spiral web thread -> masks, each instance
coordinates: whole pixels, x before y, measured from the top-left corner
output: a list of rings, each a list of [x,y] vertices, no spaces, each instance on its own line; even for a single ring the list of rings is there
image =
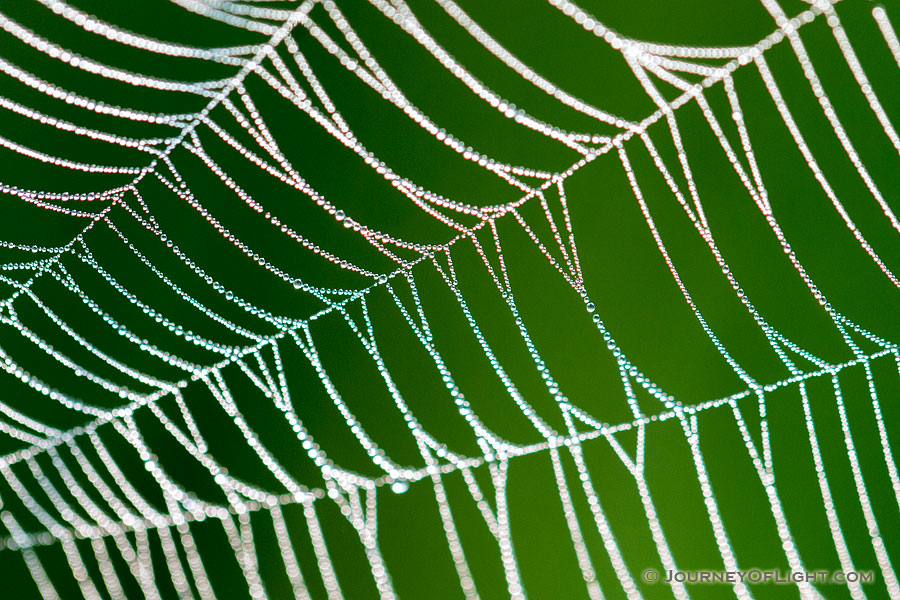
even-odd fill
[[[603,480],[589,470],[583,446],[608,443],[632,478],[662,570],[679,568],[645,473],[645,445],[660,422],[677,422],[687,442],[723,570],[743,569],[720,510],[701,444],[700,417],[708,411],[730,411],[743,445],[764,492],[786,566],[798,573],[806,568],[777,485],[766,403],[777,390],[788,389],[802,402],[808,448],[840,569],[854,571],[854,557],[835,504],[807,386],[817,380],[830,381],[857,498],[877,567],[879,589],[847,582],[850,597],[900,597],[900,586],[881,532],[897,527],[897,511],[886,516],[874,508],[865,461],[879,461],[900,511],[900,483],[873,365],[900,361],[898,345],[861,327],[834,308],[804,268],[775,215],[756,155],[761,145],[744,113],[735,71],[755,70],[822,192],[877,270],[896,288],[900,282],[855,222],[808,143],[765,57],[771,47],[788,45],[834,134],[885,220],[900,234],[900,223],[836,112],[800,36],[801,27],[824,19],[881,131],[900,156],[900,139],[831,3],[821,0],[791,19],[774,0],[762,0],[778,28],[752,47],[702,48],[645,43],[621,36],[570,1],[550,0],[557,11],[619,53],[658,110],[634,123],[590,105],[534,72],[450,0],[435,2],[473,38],[510,70],[566,108],[601,122],[611,135],[574,133],[540,120],[497,95],[440,46],[402,0],[369,0],[389,27],[401,29],[501,118],[553,140],[579,158],[562,172],[505,164],[456,139],[410,102],[369,50],[337,2],[286,3],[172,0],[188,12],[259,35],[261,43],[208,50],[163,42],[118,28],[59,0],[38,0],[62,20],[140,52],[233,69],[230,77],[197,81],[163,80],[118,69],[68,50],[0,13],[5,33],[67,67],[148,90],[198,99],[195,113],[145,113],[74,93],[0,57],[8,90],[22,88],[113,121],[140,123],[155,134],[130,138],[54,117],[11,98],[0,97],[2,108],[41,126],[118,148],[133,166],[100,165],[33,149],[25,141],[0,137],[2,147],[52,168],[127,179],[101,192],[50,192],[2,185],[7,201],[24,202],[88,224],[59,248],[5,239],[1,279],[10,291],[0,305],[3,382],[0,429],[17,447],[0,459],[1,551],[20,555],[43,598],[60,598],[60,580],[73,577],[84,598],[124,598],[135,588],[148,598],[268,597],[256,541],[263,514],[277,542],[277,555],[296,598],[343,598],[342,583],[361,574],[342,572],[331,558],[330,530],[320,521],[322,503],[333,503],[357,536],[380,598],[395,598],[394,573],[379,544],[379,498],[430,485],[446,537],[446,557],[459,576],[459,593],[471,599],[480,595],[445,483],[448,477],[461,477],[476,508],[496,543],[510,598],[525,598],[506,486],[517,458],[543,452],[552,462],[554,479],[532,484],[555,486],[587,597],[643,598],[643,585],[603,507]],[[576,237],[592,234],[569,213],[567,180],[599,160],[618,161],[659,252],[690,311],[745,390],[718,399],[688,404],[667,393],[630,361],[600,316],[585,282]],[[684,105],[699,108],[740,183],[766,221],[790,264],[851,354],[846,362],[830,363],[785,337],[759,313],[716,241],[693,170],[701,168],[686,149],[677,115]],[[603,396],[625,398],[631,419],[611,424],[568,395],[544,360],[515,301],[517,285],[501,227],[518,226],[561,280],[584,300],[583,327],[595,328],[616,365],[622,388]],[[301,51],[300,36],[317,43],[333,57],[333,69],[345,69],[427,134],[515,191],[518,199],[489,206],[467,204],[424,189],[367,150]],[[447,230],[449,241],[421,244],[369,227],[338,199],[317,193],[280,145],[281,132],[254,102],[251,85],[267,87],[343,146],[416,208]],[[656,226],[632,157],[645,151],[734,293],[790,376],[774,383],[758,381],[735,359],[702,314]],[[209,274],[177,244],[179,237],[162,226],[152,208],[163,194],[185,203],[285,290],[319,302],[302,318],[285,316],[243,297]],[[522,415],[538,435],[536,443],[512,442],[477,413],[444,357],[434,315],[419,285],[425,271],[444,286],[456,309],[505,390],[504,406]],[[376,371],[421,458],[417,465],[390,456],[348,402],[321,346],[320,321],[342,327]],[[347,286],[320,286],[278,265],[280,256],[265,256],[216,219],[216,199],[197,194],[180,164],[190,158],[266,221],[273,236],[283,236],[346,274]],[[461,453],[425,428],[382,350],[395,333],[369,301],[376,293],[384,297],[425,357],[416,367],[437,373],[447,390],[431,401],[451,404],[481,452]],[[506,370],[466,293],[468,272],[453,261],[463,249],[473,251],[515,325],[510,337],[528,352],[556,412],[537,407]],[[292,228],[241,183],[248,178],[273,178],[364,242],[380,260],[351,262]],[[333,459],[340,451],[318,444],[297,411],[306,391],[290,384],[290,363],[305,363],[377,474],[368,476]],[[203,433],[205,418],[222,411],[233,428],[228,434],[251,450],[271,485],[264,487],[229,474]],[[116,279],[115,257],[91,248],[98,229],[113,237],[140,275],[164,286],[204,327],[177,320],[169,306]],[[857,453],[858,437],[844,399],[841,378],[848,371],[864,373],[880,456]],[[146,421],[162,427],[169,443],[213,480],[220,497],[206,499],[174,475],[141,430]],[[221,526],[247,589],[224,590],[195,532],[199,524]],[[169,348],[132,330],[127,317],[89,291],[97,284],[139,310],[177,339]],[[96,390],[89,396],[69,394],[51,378],[24,366],[12,347],[28,346]],[[88,323],[67,322],[55,305],[83,304],[119,341],[144,356],[139,364],[95,336]],[[293,447],[271,447],[241,410],[252,401],[293,431]],[[29,416],[29,408],[13,401],[22,388],[80,419],[75,427]],[[173,254],[210,301],[178,284],[142,243]],[[900,42],[884,8],[871,12],[888,51],[900,68]],[[299,560],[297,534],[286,521],[288,511],[302,516],[315,562]],[[123,466],[125,452],[142,463],[157,487],[152,497]],[[215,162],[214,144],[238,153],[245,165],[235,172]],[[650,136],[653,125],[676,148],[677,164],[666,160]],[[305,482],[287,464],[306,456],[320,479]],[[712,108],[706,94],[723,89],[731,113]],[[61,552],[70,572],[44,565],[49,552]],[[815,584],[798,583],[801,598],[822,598]],[[599,582],[598,563],[615,573],[614,585]],[[673,581],[671,595],[688,599],[690,587]],[[752,598],[752,587],[737,581],[734,596]],[[49,328],[69,341],[53,345],[42,332]],[[578,514],[574,503],[585,501],[590,512]],[[633,449],[618,434],[635,433]],[[599,535],[601,551],[585,542]],[[749,398],[759,415],[746,414]]]

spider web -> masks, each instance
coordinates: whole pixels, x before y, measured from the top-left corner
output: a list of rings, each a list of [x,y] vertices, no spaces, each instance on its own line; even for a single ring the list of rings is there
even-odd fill
[[[62,0],[40,0],[40,17],[4,5],[0,23],[15,52],[3,57],[4,199],[0,365],[2,548],[4,573],[34,581],[20,593],[50,598],[381,597],[541,597],[565,588],[593,598],[701,597],[700,585],[642,581],[641,570],[780,568],[784,571],[872,569],[878,581],[842,585],[851,598],[900,597],[895,569],[900,483],[891,445],[900,360],[888,314],[896,301],[897,165],[900,142],[880,86],[896,85],[900,43],[885,8],[847,2],[847,30],[832,3],[819,1],[791,17],[774,0],[761,2],[777,28],[753,45],[729,47],[656,44],[625,37],[570,1],[552,0],[541,14],[593,49],[621,85],[612,96],[653,104],[640,121],[604,111],[524,62],[452,0],[426,4],[181,0],[157,8],[201,39],[235,40],[229,47],[179,44],[120,27]],[[533,115],[484,82],[438,39],[450,30],[503,71],[496,88],[515,89],[535,108]],[[631,323],[617,300],[656,293],[643,325]],[[828,598],[835,587],[797,583],[801,598]],[[412,566],[451,574],[455,587],[444,589]],[[737,598],[764,596],[763,589],[738,581],[730,589]],[[566,566],[543,583],[532,572],[543,563]],[[441,83],[422,84],[419,64],[441,74]],[[824,60],[841,61],[844,81],[825,73]],[[395,55],[411,48],[420,56],[403,70]],[[478,128],[459,116],[465,108],[492,124]],[[564,537],[546,535],[536,519],[553,521]],[[698,391],[677,383],[687,364]],[[38,30],[52,19],[58,43]],[[673,281],[661,291],[636,279]],[[854,41],[859,21],[871,39]],[[141,71],[112,66],[131,60]]]

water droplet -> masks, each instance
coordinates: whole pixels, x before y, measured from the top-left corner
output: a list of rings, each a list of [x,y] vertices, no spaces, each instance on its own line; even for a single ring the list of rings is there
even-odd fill
[[[397,494],[401,494],[406,492],[409,487],[409,481],[402,479],[400,479],[393,482],[390,487],[393,492]]]
[[[586,305],[586,308],[589,313],[593,313],[594,312],[596,308],[594,303],[590,302]]]

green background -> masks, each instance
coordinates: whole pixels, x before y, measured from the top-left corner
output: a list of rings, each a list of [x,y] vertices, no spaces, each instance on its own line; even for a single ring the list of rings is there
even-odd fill
[[[745,390],[698,324],[657,250],[616,153],[610,151],[564,181],[587,292],[622,351],[659,387],[688,406]],[[804,266],[838,311],[886,340],[899,340],[897,291],[850,235],[799,153],[753,65],[737,69],[734,80],[775,215]],[[709,222],[728,263],[759,312],[787,338],[834,365],[854,358],[830,320],[802,283],[729,164],[695,102],[675,112]],[[543,359],[568,399],[607,424],[632,420],[615,362],[578,294],[564,282],[509,214],[496,221],[517,307]],[[463,86],[415,41],[366,2],[339,5],[361,38],[406,97],[437,124],[479,152],[503,162],[560,173],[579,159],[575,151],[503,118]],[[570,93],[624,118],[639,121],[656,110],[618,53],[547,3],[523,2],[460,3],[481,26],[534,70]],[[300,28],[294,36],[320,81],[362,144],[399,174],[447,198],[479,207],[514,201],[521,193],[439,143],[344,69]],[[358,222],[414,243],[446,244],[456,233],[424,213],[256,76],[244,84],[286,156],[312,187]],[[679,273],[708,324],[743,368],[762,385],[790,377],[733,292],[638,140],[625,144],[644,196]],[[508,493],[512,538],[524,587],[531,598],[586,598],[547,451],[511,459]],[[699,414],[700,443],[726,529],[741,568],[788,569],[768,503],[727,406]],[[168,237],[218,282],[259,307],[301,320],[325,308],[323,301],[275,278],[229,243],[184,201],[149,175],[137,188]],[[462,596],[428,479],[400,494],[379,490],[378,540],[398,596],[405,598],[452,598]],[[776,28],[758,2],[594,2],[581,6],[627,38],[691,46],[752,45]],[[522,445],[543,441],[509,398],[436,269],[425,262],[412,270],[440,352],[475,412],[499,435]],[[676,418],[647,426],[646,477],[663,529],[680,569],[722,569],[688,445]],[[815,475],[797,385],[766,394],[778,490],[801,557],[809,570],[839,570]],[[900,270],[896,234],[841,149],[786,40],[765,55],[811,150],[861,231],[893,272]],[[366,296],[380,351],[402,395],[427,431],[462,455],[481,454],[428,357],[382,285]],[[369,434],[400,464],[423,467],[422,459],[375,367],[344,321],[332,312],[312,320],[310,328],[328,374]],[[226,227],[284,271],[320,288],[364,289],[375,281],[338,268],[286,238],[223,185],[196,157],[179,147],[171,159],[196,197]],[[397,268],[296,190],[268,176],[200,126],[197,131],[208,154],[273,214],[324,249],[380,274]],[[837,113],[889,205],[900,207],[899,158],[869,108],[822,17],[800,31]],[[465,300],[508,375],[549,424],[563,432],[565,426],[472,242],[461,241],[450,252]],[[472,74],[531,115],[567,130],[608,135],[616,130],[561,105],[501,64],[431,2],[409,3],[422,25]],[[85,32],[36,3],[15,0],[0,4],[1,12],[52,41],[115,67],[175,80],[209,80],[233,76],[236,67],[154,55]],[[644,568],[662,569],[633,480],[603,438],[583,445],[595,487],[632,575],[645,598],[671,598],[669,588],[638,582]],[[856,569],[877,572],[867,597],[888,598],[862,517],[829,377],[815,377],[807,385],[832,492]],[[207,99],[129,86],[78,72],[2,33],[0,56],[47,81],[109,104],[155,112],[188,113],[202,109]],[[160,2],[123,3],[92,0],[73,4],[125,29],[187,45],[221,46],[261,42],[264,38]],[[101,222],[83,236],[92,254],[120,283],[170,319],[223,344],[246,344],[177,297]],[[900,558],[900,523],[861,366],[839,373],[863,475],[889,556]],[[365,475],[379,477],[295,344],[279,341],[299,418],[335,463]],[[128,365],[172,382],[185,376],[126,341],[50,275],[30,285],[36,296],[92,343]],[[277,409],[232,365],[222,371],[245,418],[289,473],[310,489],[324,484]],[[283,492],[203,385],[190,384],[183,393],[215,457],[236,477],[278,494]],[[481,598],[508,597],[499,552],[458,472],[443,478],[463,547]],[[160,327],[69,252],[60,260],[86,294],[138,335],[199,365],[221,359]],[[117,205],[108,215],[134,245],[184,290],[229,319],[267,335],[275,329],[224,299]],[[0,135],[48,154],[90,163],[144,166],[147,155],[66,134],[2,110]],[[890,118],[900,124],[898,70],[872,18],[870,2],[847,0],[836,8]],[[74,173],[0,149],[0,182],[21,188],[76,193],[125,185],[132,176]],[[358,536],[328,499],[315,503],[345,598],[377,597]],[[0,239],[23,244],[64,245],[86,226],[87,219],[61,215],[4,194]],[[111,409],[123,400],[79,377],[4,324],[0,347],[31,373],[74,397]],[[136,138],[171,135],[174,129],[99,116],[44,96],[1,74],[0,94],[58,118]],[[146,441],[171,477],[209,502],[226,502],[209,475],[178,446],[145,408],[134,415]],[[219,598],[247,598],[247,587],[220,526],[211,519],[191,526]],[[90,370],[143,392],[149,390],[81,349],[25,296],[12,303],[21,322]],[[608,599],[623,597],[568,453],[562,452],[569,487],[597,576]],[[0,401],[60,429],[86,420],[0,372]],[[251,516],[261,573],[270,599],[291,597],[267,513]],[[130,446],[107,424],[98,430],[131,482],[163,511],[162,495]],[[898,365],[890,354],[871,363],[886,426],[895,443],[900,415]],[[283,509],[311,597],[325,597],[300,507]],[[19,552],[0,551],[4,598],[38,597]],[[62,598],[81,597],[58,543],[36,551]],[[647,129],[672,172],[678,160],[664,119]],[[41,531],[4,481],[0,498],[28,532]],[[704,93],[721,122],[732,124],[721,82]],[[151,535],[160,593],[174,598],[158,539]],[[209,116],[248,145],[254,142],[219,105]],[[756,598],[796,598],[796,588],[753,585]],[[728,597],[723,586],[689,586],[692,598]],[[638,389],[640,406],[647,415],[665,411],[660,401]],[[544,216],[531,200],[520,213],[538,231]],[[141,597],[122,560],[116,566],[129,597]],[[738,402],[751,428],[758,421],[755,397]],[[37,255],[3,248],[3,264],[34,260]],[[99,587],[103,585],[88,542],[78,545]],[[36,496],[41,491],[21,462],[12,469]],[[96,214],[107,203],[70,201],[64,205]],[[318,6],[310,15],[337,40],[338,33]],[[408,284],[396,276],[390,283],[412,308]],[[850,598],[842,586],[821,586],[825,598]],[[2,275],[25,282],[34,271],[7,268]],[[485,466],[474,470],[484,492],[492,489]],[[789,16],[806,9],[804,2],[781,2]],[[4,438],[0,450],[12,453],[25,444]],[[494,244],[485,228],[477,234],[484,247]],[[900,18],[895,2],[885,7],[895,24]],[[160,407],[175,420],[178,411],[162,400]],[[616,435],[630,449],[633,431]],[[54,468],[43,455],[36,460],[47,473]],[[678,92],[659,84],[670,101]],[[734,126],[725,133],[738,148]]]

